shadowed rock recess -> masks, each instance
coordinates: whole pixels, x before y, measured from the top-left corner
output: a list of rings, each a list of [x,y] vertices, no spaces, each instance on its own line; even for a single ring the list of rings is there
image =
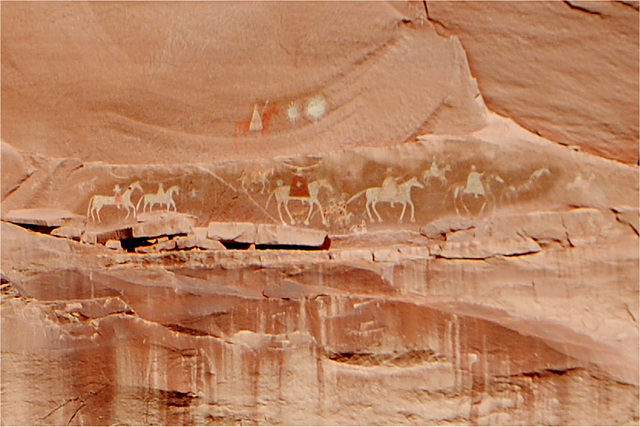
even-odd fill
[[[557,2],[7,2],[2,4],[1,419],[3,425],[251,425],[638,424],[639,389],[638,2]]]

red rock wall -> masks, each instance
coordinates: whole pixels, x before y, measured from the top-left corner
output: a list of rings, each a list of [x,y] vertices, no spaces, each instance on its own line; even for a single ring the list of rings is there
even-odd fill
[[[199,424],[638,424],[639,209],[638,194],[638,2],[571,2],[171,3],[2,3],[2,149],[1,420],[3,424]],[[212,222],[228,231],[243,228],[236,223],[263,224],[286,235],[286,245],[276,232],[265,246],[248,237],[219,237],[207,227]],[[306,182],[315,198],[296,198],[288,186]],[[264,131],[248,131],[254,105]],[[322,246],[307,244],[309,236],[327,236]],[[167,202],[146,207],[147,195]]]

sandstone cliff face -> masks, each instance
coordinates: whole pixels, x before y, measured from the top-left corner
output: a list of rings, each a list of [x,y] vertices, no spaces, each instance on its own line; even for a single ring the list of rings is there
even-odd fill
[[[638,15],[636,3],[374,3],[9,3],[2,5],[2,422],[6,424],[620,424],[638,423],[638,308],[639,242],[637,83]]]

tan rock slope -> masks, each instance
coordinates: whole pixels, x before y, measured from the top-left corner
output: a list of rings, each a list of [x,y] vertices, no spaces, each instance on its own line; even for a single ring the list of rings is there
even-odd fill
[[[346,2],[3,3],[2,8],[2,194],[1,217],[2,423],[10,425],[351,424],[638,424],[639,381],[638,14],[637,2],[571,2],[540,3]]]

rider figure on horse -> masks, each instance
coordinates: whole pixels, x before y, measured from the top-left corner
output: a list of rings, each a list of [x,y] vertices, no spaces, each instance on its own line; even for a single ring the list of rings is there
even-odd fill
[[[295,173],[290,188],[290,197],[310,197],[307,178],[302,174],[302,169],[298,168]]]
[[[117,184],[116,184],[113,191],[114,191],[114,201],[116,205],[117,208],[120,209],[122,201],[122,192],[120,186]]]
[[[391,168],[386,169],[387,176],[384,180],[381,186],[380,193],[380,198],[385,199],[389,199],[391,200],[395,199],[398,194],[398,178],[390,176]],[[391,207],[394,207],[394,203],[391,201]]]

